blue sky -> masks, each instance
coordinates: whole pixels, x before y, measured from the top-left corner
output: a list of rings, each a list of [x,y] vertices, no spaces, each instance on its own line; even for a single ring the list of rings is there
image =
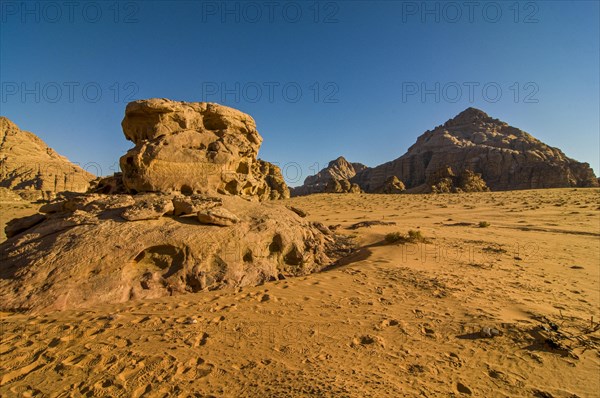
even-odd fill
[[[400,157],[421,133],[446,121],[471,105],[526,131],[580,161],[590,162],[597,175],[600,170],[599,2],[595,1],[479,2],[470,9],[467,2],[355,1],[271,1],[267,2],[211,1],[126,1],[40,2],[2,1],[0,34],[1,114],[45,140],[52,148],[95,173],[111,174],[131,143],[125,140],[120,125],[127,101],[160,96],[176,100],[218,102],[252,114],[264,141],[259,157],[281,165],[289,185],[295,185],[339,155],[372,166]]]

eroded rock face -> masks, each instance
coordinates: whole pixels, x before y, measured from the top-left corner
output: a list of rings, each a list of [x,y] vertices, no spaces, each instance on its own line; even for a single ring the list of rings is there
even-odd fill
[[[166,214],[155,218],[129,222],[121,216],[137,208],[165,210],[165,200],[181,203],[182,197],[175,195],[116,195],[82,194],[63,198],[52,203],[54,211],[37,215],[12,223],[11,237],[0,246],[4,254],[0,272],[0,310],[27,311],[57,310],[86,307],[100,303],[110,303],[228,287],[252,285],[275,279],[281,274],[288,276],[303,275],[323,269],[335,260],[340,244],[332,232],[308,221],[286,207],[269,203],[257,203],[230,196],[207,197],[191,199],[192,206],[178,216]],[[199,221],[200,215],[210,217],[209,226]],[[204,203],[207,208],[194,213],[199,203]]]
[[[291,192],[292,196],[299,196],[317,193],[351,193],[360,192],[360,187],[354,185],[348,181],[359,172],[368,167],[360,163],[350,163],[343,156],[329,162],[328,166],[324,168],[316,174],[312,176],[308,176],[305,180],[303,185],[292,189]]]
[[[84,192],[88,189],[89,183],[95,176],[78,167],[46,145],[42,140],[32,133],[23,131],[6,117],[0,117],[0,186],[13,190],[25,200],[30,201],[51,199],[58,192],[65,191]]]
[[[491,190],[502,190],[571,187],[591,187],[598,186],[598,181],[588,163],[581,163],[567,157],[557,148],[550,147],[527,133],[497,119],[492,118],[480,110],[469,108],[453,119],[438,127],[421,135],[407,153],[396,160],[360,172],[350,181],[358,183],[366,192],[374,192],[385,183],[386,179],[395,175],[406,185],[408,192],[423,192],[429,189],[428,182],[433,174],[448,166],[458,175],[467,170],[479,175]]]
[[[256,158],[262,141],[253,119],[240,111],[213,103],[189,103],[172,101],[164,99],[150,99],[128,103],[122,125],[126,137],[137,145],[120,159],[123,183],[128,192],[180,192],[187,195],[195,193],[236,195],[260,200],[289,198],[289,191],[278,167]]]

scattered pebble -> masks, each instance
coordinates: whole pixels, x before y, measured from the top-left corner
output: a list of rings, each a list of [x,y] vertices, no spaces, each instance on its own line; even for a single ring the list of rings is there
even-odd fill
[[[481,336],[487,338],[493,338],[493,337],[501,335],[501,333],[498,329],[489,327],[483,327],[480,333]]]
[[[460,382],[457,383],[457,391],[463,394],[471,395],[472,393],[471,389],[469,388],[465,385]]]

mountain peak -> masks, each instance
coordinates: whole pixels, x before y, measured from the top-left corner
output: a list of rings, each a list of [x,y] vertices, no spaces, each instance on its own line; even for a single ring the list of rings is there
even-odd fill
[[[333,166],[340,165],[347,165],[351,164],[342,156],[339,156],[337,159],[333,160],[328,163],[328,168],[335,167]]]
[[[477,108],[471,107],[470,106],[456,116],[458,117],[470,116],[473,117],[489,117],[485,112]]]
[[[468,124],[472,123],[489,121],[493,120],[488,114],[481,110],[470,106],[453,118],[447,121],[445,125],[453,125]]]

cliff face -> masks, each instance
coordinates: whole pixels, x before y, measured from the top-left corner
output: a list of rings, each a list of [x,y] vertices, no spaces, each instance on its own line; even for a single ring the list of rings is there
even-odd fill
[[[337,182],[342,187],[334,192],[353,192],[357,190],[357,187],[352,188],[352,185],[348,181],[358,173],[368,168],[360,163],[352,163],[347,161],[342,155],[336,159],[329,162],[328,166],[324,168],[316,174],[312,176],[308,176],[305,180],[303,185],[299,187],[293,188],[291,192],[292,196],[298,196],[324,192],[332,192],[332,187]],[[349,187],[347,190],[343,190],[345,185]]]
[[[492,118],[482,111],[474,108],[468,108],[454,118],[430,131],[425,131],[402,157],[373,168],[366,168],[351,179],[367,192],[374,192],[382,186],[389,177],[396,176],[403,182],[410,191],[428,191],[427,181],[442,169],[450,167],[455,173],[459,174],[466,170],[479,174],[491,190],[507,190],[566,187],[598,187],[598,181],[589,165],[569,158],[559,149],[547,145],[525,132],[497,119]]]
[[[57,192],[66,191],[85,192],[89,186],[89,182],[96,177],[72,163],[49,147],[35,134],[22,130],[6,117],[0,117],[0,187],[4,187],[15,191],[26,199],[33,200],[52,197]]]

